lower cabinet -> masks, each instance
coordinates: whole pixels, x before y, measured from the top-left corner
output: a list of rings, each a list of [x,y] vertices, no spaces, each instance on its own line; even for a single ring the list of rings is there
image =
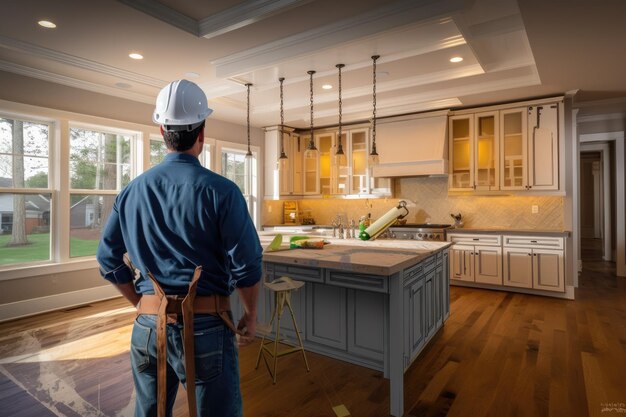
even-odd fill
[[[503,286],[558,292],[565,292],[564,259],[564,238],[550,236],[544,237],[513,235],[479,235],[451,234],[448,239],[456,243],[451,247],[449,265],[450,269],[449,278],[453,280]],[[493,242],[493,245],[471,245],[472,242],[484,242]]]
[[[504,263],[503,267],[504,285],[509,286],[559,292],[565,292],[564,275],[564,238],[555,237],[509,236],[503,236],[503,251]]]
[[[309,284],[307,290],[306,315],[306,340],[343,350],[347,349],[347,308],[346,289],[322,284]]]
[[[502,269],[501,265],[502,251],[502,247],[490,246],[478,246],[456,245],[451,249],[452,257],[451,266],[453,273],[453,279],[464,281],[498,285],[502,285]]]
[[[420,277],[405,285],[404,293],[405,323],[405,333],[408,337],[405,340],[405,355],[404,367],[407,368],[410,363],[419,353],[426,341],[426,335],[427,331],[425,283],[425,279]]]

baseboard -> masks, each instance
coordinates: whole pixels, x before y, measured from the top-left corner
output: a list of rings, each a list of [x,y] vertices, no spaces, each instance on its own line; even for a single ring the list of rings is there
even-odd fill
[[[111,285],[106,285],[97,287],[42,297],[4,304],[0,304],[0,322],[6,321],[61,309],[73,307],[93,302],[100,301],[120,296],[120,293]]]

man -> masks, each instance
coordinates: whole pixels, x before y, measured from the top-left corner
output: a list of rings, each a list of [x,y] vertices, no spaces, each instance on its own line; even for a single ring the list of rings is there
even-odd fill
[[[205,119],[213,111],[208,108],[206,96],[197,85],[185,80],[171,82],[159,93],[153,119],[158,124],[169,152],[163,162],[133,180],[118,196],[102,236],[97,255],[103,277],[112,283],[139,310],[131,338],[131,362],[136,394],[136,416],[171,416],[179,382],[186,384],[190,416],[197,416],[226,417],[243,416],[235,332],[227,297],[236,289],[244,307],[244,314],[237,327],[240,347],[254,341],[256,322],[256,306],[261,275],[261,246],[242,194],[233,182],[202,167],[197,159],[203,148]],[[133,284],[134,272],[124,261],[125,252],[138,276]]]

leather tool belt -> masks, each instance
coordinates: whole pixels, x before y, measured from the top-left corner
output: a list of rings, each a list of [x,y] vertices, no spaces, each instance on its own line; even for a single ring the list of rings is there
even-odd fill
[[[219,316],[233,332],[240,333],[235,327],[229,315],[230,309],[229,297],[220,295],[202,296],[196,296],[197,283],[201,275],[202,267],[198,266],[194,272],[187,295],[183,296],[166,295],[152,274],[148,273],[154,287],[155,295],[143,295],[137,307],[137,314],[157,315],[157,413],[158,417],[165,417],[166,411],[167,339],[167,323],[177,323],[179,316],[182,316],[183,326],[183,341],[187,395],[189,412],[189,417],[197,417],[195,386],[194,318],[194,314],[207,314]]]

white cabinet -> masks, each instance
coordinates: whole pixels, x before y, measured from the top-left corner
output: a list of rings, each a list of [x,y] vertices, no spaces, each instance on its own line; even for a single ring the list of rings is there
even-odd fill
[[[528,107],[528,142],[529,158],[528,181],[528,188],[535,190],[557,190],[559,187],[559,139],[559,106],[556,102],[551,104]]]
[[[266,129],[265,136],[265,184],[264,194],[266,199],[278,199],[281,197],[292,197],[302,195],[302,156],[300,142],[300,138],[296,135],[292,133],[292,129],[284,128],[282,135],[279,125]],[[279,165],[278,160],[281,153],[282,148],[287,156],[286,163],[282,170]]]
[[[304,155],[309,144],[310,136],[301,136],[302,154],[302,195],[316,195],[320,194],[320,175],[319,152],[319,144],[315,141],[318,152],[318,158],[305,158]]]
[[[539,104],[526,105],[515,108],[489,108],[491,111],[471,110],[463,110],[449,117],[449,191],[554,191],[560,189],[559,168],[561,113],[563,109],[563,101],[555,102],[544,101]]]
[[[448,236],[448,240],[457,243],[450,249],[450,278],[455,280],[495,285],[502,285],[502,252],[500,236],[488,235],[468,235],[462,234],[456,235],[452,234]]]
[[[504,236],[503,248],[504,260],[504,286],[510,286],[560,292],[564,292],[564,238],[554,237],[508,236]]]

